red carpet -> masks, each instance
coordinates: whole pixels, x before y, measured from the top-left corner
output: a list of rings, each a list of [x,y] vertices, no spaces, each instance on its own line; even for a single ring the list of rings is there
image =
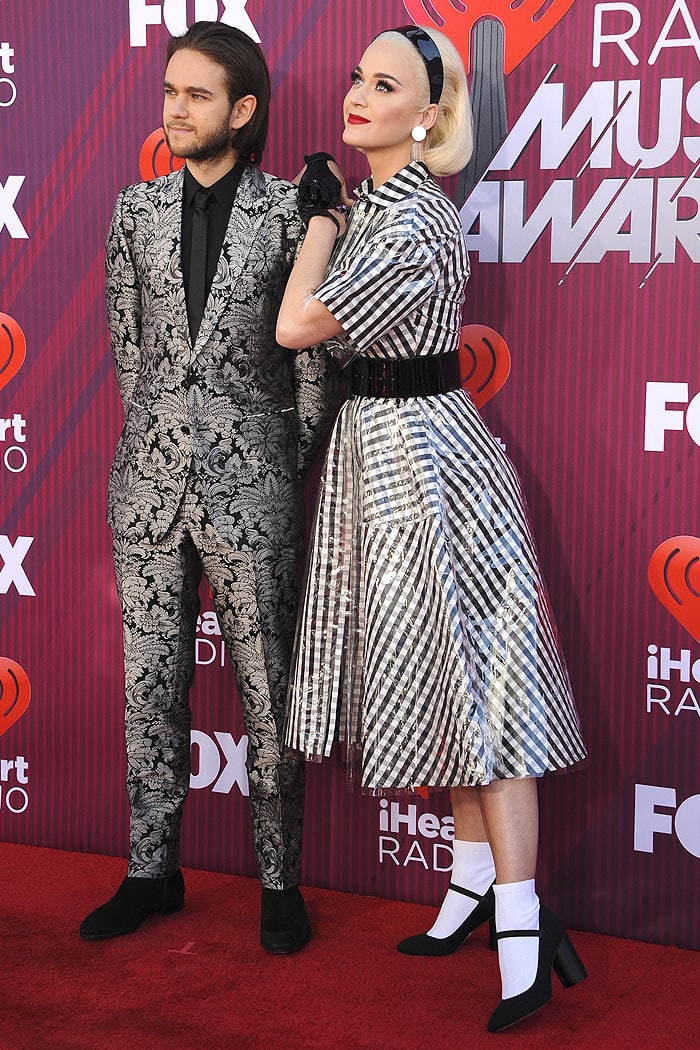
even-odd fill
[[[400,955],[393,946],[403,935],[427,928],[433,908],[313,889],[304,891],[316,935],[309,946],[293,957],[271,957],[258,946],[259,884],[254,880],[186,870],[186,907],[175,916],[151,918],[137,934],[105,942],[81,943],[76,930],[85,913],[111,895],[124,874],[123,860],[4,844],[0,846],[0,1050],[219,1050],[427,1050],[491,1048],[681,1048],[699,1045],[700,953],[589,934],[575,934],[574,941],[591,974],[584,983],[565,991],[556,981],[551,1005],[509,1032],[490,1036],[484,1026],[498,996],[497,958],[487,948],[485,927],[454,957],[421,960]]]

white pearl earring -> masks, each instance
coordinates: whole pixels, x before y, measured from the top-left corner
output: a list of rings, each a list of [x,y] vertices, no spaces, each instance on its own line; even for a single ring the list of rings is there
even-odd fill
[[[425,128],[420,125],[415,125],[411,132],[411,144],[410,155],[412,161],[423,161],[423,143],[426,138],[427,133]]]

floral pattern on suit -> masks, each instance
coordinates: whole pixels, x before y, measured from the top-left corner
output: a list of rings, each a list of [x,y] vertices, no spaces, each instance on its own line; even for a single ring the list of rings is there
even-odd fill
[[[330,426],[343,393],[339,370],[323,346],[298,355],[276,344],[275,325],[281,297],[302,237],[294,186],[248,166],[241,179],[196,343],[190,342],[180,255],[183,172],[125,188],[117,199],[108,238],[106,263],[108,320],[125,419],[108,480],[108,520],[113,530],[116,573],[124,620],[128,783],[132,820],[129,874],[154,877],[168,874],[178,865],[180,817],[189,782],[189,691],[194,674],[194,644],[199,576],[204,567],[236,675],[248,737],[248,769],[255,844],[263,885],[280,889],[298,882],[303,800],[303,767],[280,745],[297,605],[297,560],[302,546],[302,497],[300,477]]]

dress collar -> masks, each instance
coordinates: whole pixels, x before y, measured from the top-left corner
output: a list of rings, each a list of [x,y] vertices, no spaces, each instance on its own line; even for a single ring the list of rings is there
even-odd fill
[[[388,206],[399,201],[418,188],[426,181],[431,178],[429,170],[423,161],[413,161],[403,168],[375,190],[371,178],[366,179],[354,192],[359,199],[367,199],[380,206]]]

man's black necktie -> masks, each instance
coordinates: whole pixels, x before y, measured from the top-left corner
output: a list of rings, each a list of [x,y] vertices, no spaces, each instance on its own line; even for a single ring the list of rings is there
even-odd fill
[[[193,345],[197,337],[205,306],[208,224],[208,205],[211,194],[210,190],[198,189],[194,195],[193,202],[194,208],[192,226],[192,235],[187,307],[191,340]]]

